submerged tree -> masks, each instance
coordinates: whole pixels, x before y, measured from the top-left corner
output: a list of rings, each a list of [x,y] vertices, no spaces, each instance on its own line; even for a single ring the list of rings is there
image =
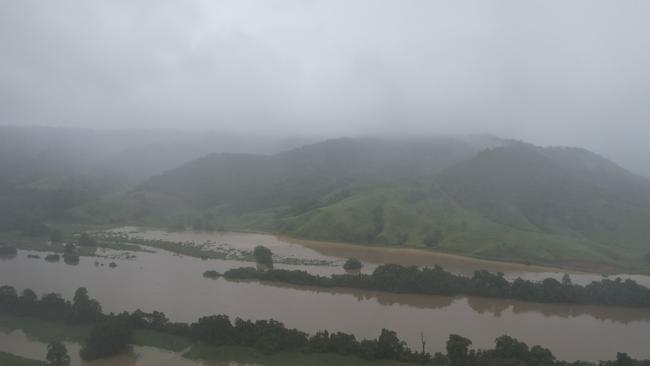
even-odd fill
[[[359,270],[362,268],[362,264],[358,259],[354,258],[349,258],[345,263],[343,267],[346,271],[350,271]]]
[[[266,247],[259,245],[254,248],[253,254],[257,263],[268,267],[271,268],[273,267],[273,263],[272,254],[271,250]]]
[[[102,308],[98,301],[91,299],[88,295],[87,288],[81,287],[76,290],[72,305],[72,310],[70,320],[74,322],[84,323],[85,322],[90,322],[98,320],[102,317]]]
[[[83,347],[80,352],[80,355],[83,360],[88,361],[109,357],[127,351],[131,343],[132,333],[131,329],[124,322],[116,321],[106,323],[95,326],[86,340]]]
[[[66,346],[60,341],[56,341],[48,344],[47,349],[46,361],[47,361],[49,366],[69,366],[70,362],[70,357],[68,354]]]

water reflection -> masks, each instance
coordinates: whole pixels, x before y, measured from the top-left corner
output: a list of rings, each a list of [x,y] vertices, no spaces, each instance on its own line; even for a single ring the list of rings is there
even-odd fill
[[[650,310],[642,308],[625,308],[569,304],[537,303],[506,299],[498,299],[469,296],[450,297],[446,296],[407,294],[397,294],[384,292],[359,290],[343,288],[327,288],[307,286],[299,286],[270,282],[260,282],[266,286],[293,289],[319,294],[335,294],[352,296],[359,302],[374,301],[382,305],[389,306],[399,305],[423,309],[437,309],[442,310],[453,305],[456,301],[466,301],[470,308],[477,313],[500,317],[504,312],[509,311],[515,314],[539,313],[547,317],[557,317],[566,318],[582,316],[590,316],[596,319],[626,324],[637,321],[650,322]],[[249,281],[238,281],[228,280],[235,282],[251,282]]]
[[[73,342],[64,342],[71,360],[70,366],[156,366],[163,365],[186,366],[202,366],[203,363],[182,358],[181,354],[151,347],[139,346],[133,347],[130,353],[118,355],[114,357],[88,362],[82,361],[79,356],[80,344]],[[47,343],[41,341],[31,337],[21,330],[8,330],[0,328],[0,351],[9,353],[26,358],[40,360],[44,360],[47,352]]]
[[[328,289],[206,279],[201,276],[207,270],[224,270],[251,264],[235,261],[205,260],[175,255],[162,251],[155,253],[137,253],[136,258],[120,256],[121,252],[104,250],[105,258],[81,257],[78,266],[28,259],[29,252],[21,251],[15,259],[0,263],[0,282],[14,286],[19,290],[30,288],[40,295],[56,291],[69,300],[77,287],[88,287],[91,296],[97,298],[107,312],[133,311],[139,308],[145,311],[164,311],[172,321],[193,322],[201,316],[219,313],[246,319],[275,319],[293,327],[312,333],[318,330],[342,331],[354,334],[359,338],[375,338],[383,328],[393,329],[413,347],[418,347],[420,332],[424,333],[431,351],[442,351],[449,333],[457,333],[472,339],[475,346],[482,348],[492,347],[497,336],[508,334],[527,342],[550,348],[560,359],[612,359],[619,350],[640,358],[650,358],[646,340],[650,330],[650,310],[625,308],[528,303],[516,301],[467,297],[456,298],[371,292],[346,289]],[[113,269],[107,267],[111,260],[119,265]],[[94,266],[95,260],[106,265]]]

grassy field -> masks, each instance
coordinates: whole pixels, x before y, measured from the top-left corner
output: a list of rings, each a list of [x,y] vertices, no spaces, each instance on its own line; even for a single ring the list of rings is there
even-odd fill
[[[650,264],[643,259],[645,248],[625,248],[604,245],[578,236],[562,235],[522,229],[500,224],[465,209],[436,189],[426,190],[421,187],[404,186],[399,188],[379,189],[352,196],[343,200],[300,214],[279,219],[258,216],[253,220],[232,220],[233,227],[251,229],[260,228],[298,238],[339,242],[345,242],[430,249],[483,258],[534,264],[574,267],[579,263],[592,263],[645,273],[650,272]],[[426,245],[427,234],[438,231],[441,235],[438,242],[431,245]]]
[[[0,316],[0,329],[6,331],[10,331],[18,329],[22,330],[39,341],[46,343],[54,341],[59,341],[82,342],[88,335],[92,327],[88,325],[76,325],[59,322],[45,321],[29,317],[7,316]],[[188,339],[167,334],[145,330],[137,330],[134,334],[133,338],[134,344],[144,346],[149,346],[168,350],[176,352],[187,348],[191,343]]]
[[[210,362],[222,362],[233,361],[246,364],[258,364],[266,366],[296,366],[300,365],[321,366],[412,366],[415,364],[392,361],[368,361],[357,357],[336,355],[337,354],[314,354],[295,352],[282,352],[270,355],[266,355],[256,350],[245,347],[215,347],[196,345],[184,356],[191,359],[203,360]]]
[[[49,241],[49,236],[45,234],[35,235],[27,235],[19,232],[5,231],[0,231],[0,243],[5,243],[16,247],[20,249],[47,252],[64,253],[64,243],[53,243]],[[108,229],[108,226],[88,225],[57,224],[55,225],[50,225],[51,228],[59,230],[63,233],[64,242],[74,242],[76,234],[86,231],[95,231]],[[110,249],[136,252],[144,250],[136,245],[125,243],[107,242],[101,243],[101,247]],[[78,253],[82,256],[90,256],[94,255],[98,247],[77,247]]]

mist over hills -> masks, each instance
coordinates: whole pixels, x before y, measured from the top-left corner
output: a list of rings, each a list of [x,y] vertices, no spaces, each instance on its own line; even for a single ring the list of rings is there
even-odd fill
[[[520,142],[484,136],[470,138],[442,137],[399,139],[335,139],[307,145],[273,155],[239,154],[211,154],[169,170],[138,185],[120,199],[91,204],[74,212],[87,219],[118,223],[137,223],[170,227],[221,228],[237,230],[261,230],[312,239],[405,246],[420,246],[484,257],[572,265],[589,262],[611,265],[646,266],[643,256],[650,250],[650,180],[631,173],[602,157],[581,148],[544,148]]]
[[[274,153],[303,144],[305,140],[261,137],[257,138],[220,135],[211,133],[192,133],[158,129],[142,130],[100,130],[73,128],[29,127],[0,126],[0,212],[0,229],[7,228],[39,227],[40,222],[62,216],[66,210],[94,200],[128,190],[152,176],[212,152],[237,151],[264,154]]]
[[[30,231],[49,222],[73,222],[124,225],[128,224],[205,229],[258,230],[320,240],[432,248],[475,256],[540,263],[575,265],[588,262],[638,269],[648,265],[644,258],[650,249],[650,180],[633,174],[601,156],[581,148],[559,147],[545,148],[486,135],[406,138],[344,138],[315,142],[296,139],[247,139],[221,135],[157,133],[68,131],[6,129],[2,135],[2,174],[0,181],[0,228]]]

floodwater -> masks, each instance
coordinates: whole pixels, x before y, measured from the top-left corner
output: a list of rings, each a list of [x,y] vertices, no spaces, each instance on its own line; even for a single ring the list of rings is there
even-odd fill
[[[158,250],[154,253],[136,253],[136,259],[81,257],[79,265],[68,265],[62,262],[50,263],[42,259],[28,258],[29,251],[21,251],[14,259],[0,262],[0,283],[12,285],[20,291],[28,287],[40,294],[56,292],[71,300],[77,287],[87,287],[91,296],[99,300],[106,311],[116,312],[125,310],[164,311],[172,321],[192,322],[205,315],[221,314],[248,319],[276,319],[291,327],[312,333],[323,329],[353,333],[359,338],[375,338],[383,328],[393,329],[413,348],[419,347],[420,331],[426,336],[428,352],[443,351],[448,334],[455,333],[470,338],[474,346],[481,348],[492,347],[497,336],[508,334],[532,345],[538,344],[551,349],[558,358],[568,360],[586,360],[613,359],[619,350],[639,358],[650,358],[650,350],[647,346],[647,336],[650,332],[650,309],[643,309],[557,304],[539,304],[516,301],[470,297],[447,297],[383,293],[342,289],[321,289],[249,282],[235,282],[222,279],[212,280],[201,276],[208,269],[222,271],[252,263],[218,260],[202,260]],[[341,267],[315,266],[281,266],[289,268],[302,268],[312,271],[324,270],[343,272]],[[112,256],[120,252],[104,250],[105,255]],[[112,260],[118,264],[116,268],[107,267]]]
[[[139,346],[134,346],[130,354],[124,354],[109,358],[89,362],[85,362],[81,360],[79,355],[80,345],[73,342],[64,342],[71,360],[70,366],[158,366],[163,365],[186,366],[204,366],[202,362],[197,362],[183,358],[180,354],[151,347]],[[0,327],[0,351],[31,359],[40,360],[44,360],[47,352],[47,344],[38,340],[32,338],[25,334],[22,330],[4,331]]]
[[[471,276],[475,270],[484,269],[493,272],[502,272],[508,280],[513,280],[519,277],[533,281],[539,281],[549,277],[560,280],[565,273],[569,273],[574,283],[585,284],[602,279],[604,275],[578,271],[574,271],[551,267],[481,259],[422,249],[410,248],[394,248],[382,246],[372,246],[303,240],[265,234],[232,232],[198,231],[169,232],[157,229],[134,227],[123,227],[108,231],[127,235],[130,237],[149,240],[164,240],[202,245],[206,248],[219,246],[241,250],[251,250],[258,245],[263,245],[271,249],[273,253],[281,257],[308,260],[319,260],[332,263],[332,266],[289,266],[275,265],[280,268],[301,269],[315,274],[328,275],[345,273],[341,268],[346,258],[358,258],[364,265],[362,272],[369,273],[379,265],[389,263],[405,265],[426,266],[440,265],[446,270],[459,274]],[[609,278],[632,279],[646,287],[650,287],[650,277],[645,275],[625,274],[611,274]]]

